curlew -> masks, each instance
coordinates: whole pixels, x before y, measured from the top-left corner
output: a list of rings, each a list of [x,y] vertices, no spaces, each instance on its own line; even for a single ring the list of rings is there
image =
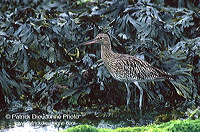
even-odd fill
[[[90,40],[86,42],[80,44],[75,47],[78,47],[84,45],[88,45],[90,44],[97,43],[101,45],[101,57],[108,71],[109,71],[113,78],[119,81],[124,82],[127,90],[126,107],[128,107],[130,100],[131,94],[129,86],[132,81],[138,88],[140,92],[139,104],[140,114],[142,113],[142,107],[143,93],[143,89],[140,87],[139,82],[154,81],[161,81],[167,79],[171,79],[171,74],[165,72],[160,70],[159,69],[152,66],[147,62],[143,60],[141,60],[133,56],[125,54],[121,54],[113,52],[111,48],[111,42],[109,36],[106,34],[101,33],[96,36],[95,39]],[[76,48],[74,47],[68,51],[69,53],[72,49]],[[180,93],[184,91],[179,90]]]

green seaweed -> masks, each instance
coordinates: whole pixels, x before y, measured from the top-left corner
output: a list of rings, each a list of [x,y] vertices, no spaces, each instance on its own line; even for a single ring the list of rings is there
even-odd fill
[[[100,128],[96,128],[92,126],[88,125],[81,125],[72,127],[65,130],[59,132],[196,132],[200,131],[200,119],[192,120],[186,119],[188,120],[175,120],[165,123],[159,124],[161,125],[154,124],[146,126],[138,127],[132,127],[118,128],[114,129]]]

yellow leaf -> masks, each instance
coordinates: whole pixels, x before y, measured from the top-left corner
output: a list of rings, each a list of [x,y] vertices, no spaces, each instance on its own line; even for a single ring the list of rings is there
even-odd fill
[[[80,49],[76,48],[77,53],[76,54],[76,58],[79,58],[80,54],[79,50]]]

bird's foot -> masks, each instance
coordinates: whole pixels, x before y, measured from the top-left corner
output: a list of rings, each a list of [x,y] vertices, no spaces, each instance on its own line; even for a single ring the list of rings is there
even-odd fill
[[[145,122],[142,116],[140,116],[139,118],[139,122],[142,126],[143,124],[144,126]]]
[[[140,111],[139,120],[139,121],[141,125],[144,125],[145,122],[143,118],[142,110],[141,107],[139,113]]]

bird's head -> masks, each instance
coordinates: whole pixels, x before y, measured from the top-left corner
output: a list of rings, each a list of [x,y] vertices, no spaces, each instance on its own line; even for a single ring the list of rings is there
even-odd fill
[[[109,40],[109,36],[106,34],[101,33],[99,34],[93,39],[86,42],[84,42],[78,46],[93,44],[96,43],[105,45],[109,43],[107,42],[111,41]]]
[[[105,45],[110,43],[109,42],[109,40],[110,42],[109,37],[107,34],[100,33],[102,34],[98,34],[92,42]]]
[[[73,49],[80,46],[88,45],[96,43],[103,45],[109,45],[110,44],[110,40],[108,35],[106,34],[101,33],[99,34],[93,39],[82,43],[72,48],[67,52],[69,52]]]

